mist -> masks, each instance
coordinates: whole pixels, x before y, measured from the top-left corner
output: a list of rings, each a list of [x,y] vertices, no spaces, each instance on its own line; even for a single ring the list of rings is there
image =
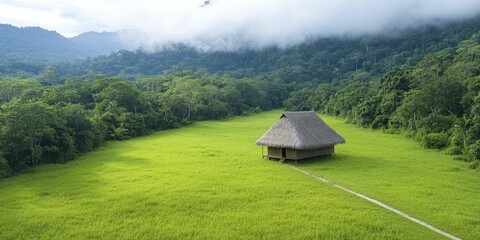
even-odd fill
[[[480,13],[480,1],[476,0],[406,0],[396,1],[374,0],[261,0],[211,0],[209,4],[204,4],[204,0],[164,0],[160,1],[150,0],[139,1],[125,0],[112,1],[108,0],[85,0],[81,1],[67,0],[52,0],[39,2],[32,0],[6,0],[0,3],[0,7],[8,10],[0,17],[0,21],[17,21],[23,25],[27,24],[46,27],[66,35],[74,35],[88,31],[121,31],[123,41],[131,45],[150,51],[161,49],[174,43],[182,43],[202,51],[232,51],[245,48],[261,48],[267,46],[287,47],[320,37],[339,36],[356,36],[366,34],[376,34],[395,31],[428,23],[450,20],[459,20],[475,16]],[[22,14],[22,10],[28,10],[28,14]],[[28,15],[35,16],[28,20]]]
[[[306,40],[320,37],[339,36],[355,36],[365,34],[378,34],[386,31],[390,32],[428,23],[468,18],[480,13],[480,1],[476,0],[443,1],[435,0],[405,0],[401,1],[365,0],[356,1],[346,0],[329,1],[325,0],[286,0],[282,1],[272,0],[212,0],[208,5],[202,5],[202,1],[178,1],[164,7],[158,6],[159,12],[153,7],[144,10],[143,14],[130,17],[130,32],[123,37],[147,50],[155,50],[171,43],[182,43],[204,51],[216,50],[229,51],[245,48],[261,48],[267,46],[273,46],[286,47],[298,44]]]

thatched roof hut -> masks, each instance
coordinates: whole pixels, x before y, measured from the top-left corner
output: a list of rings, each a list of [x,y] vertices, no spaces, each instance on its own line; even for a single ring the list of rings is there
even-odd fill
[[[300,159],[333,154],[335,144],[345,143],[345,139],[338,134],[321,119],[318,116],[314,111],[303,111],[301,112],[284,112],[280,118],[261,138],[257,140],[256,145],[264,146],[268,146],[268,155],[265,157],[273,158],[299,160]]]

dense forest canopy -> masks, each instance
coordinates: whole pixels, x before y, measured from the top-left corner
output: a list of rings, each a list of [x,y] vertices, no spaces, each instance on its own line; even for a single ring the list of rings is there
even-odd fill
[[[0,148],[3,158],[0,159],[0,176],[6,176],[43,163],[63,163],[84,152],[90,151],[106,140],[121,140],[143,135],[151,131],[174,128],[187,124],[194,120],[219,119],[234,115],[245,114],[279,107],[287,91],[284,86],[269,83],[259,79],[238,79],[185,71],[171,75],[142,77],[133,82],[118,78],[106,78],[102,76],[96,76],[84,80],[72,79],[61,85],[47,86],[42,85],[35,79],[7,78],[0,80],[0,128]]]
[[[313,88],[306,88],[292,93],[290,98],[285,101],[285,106],[290,109],[297,110],[314,110],[333,115],[344,117],[349,121],[365,127],[388,129],[393,132],[405,132],[419,141],[426,147],[433,148],[446,148],[448,153],[455,154],[464,154],[469,161],[480,160],[480,34],[474,34],[470,39],[463,41],[455,48],[446,48],[427,55],[416,65],[412,67],[404,65],[393,68],[381,77],[366,81],[354,78],[337,86],[323,84]],[[478,162],[473,162],[472,167],[478,167]]]
[[[404,133],[416,139],[426,147],[444,149],[449,153],[471,162],[472,169],[479,167],[480,151],[480,28],[480,16],[471,20],[440,25],[430,25],[397,33],[374,36],[350,37],[335,37],[313,40],[294,47],[285,49],[274,47],[258,50],[245,50],[238,52],[202,52],[180,45],[155,53],[140,51],[120,51],[110,55],[72,62],[42,62],[32,59],[4,58],[0,60],[0,138],[0,177],[14,174],[44,163],[63,163],[80,154],[91,150],[108,140],[121,140],[143,135],[151,131],[178,127],[196,120],[215,119],[282,107],[292,110],[313,110],[345,118],[350,122],[364,127],[384,129],[389,132]]]

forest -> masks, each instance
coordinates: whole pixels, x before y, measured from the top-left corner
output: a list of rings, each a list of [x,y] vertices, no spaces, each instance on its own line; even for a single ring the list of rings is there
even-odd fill
[[[0,178],[31,170],[35,166],[46,163],[64,163],[99,146],[105,141],[127,139],[147,134],[152,131],[181,127],[197,120],[218,119],[277,108],[292,110],[310,110],[344,118],[349,122],[368,128],[381,129],[391,133],[404,134],[415,139],[427,148],[441,149],[461,160],[469,161],[473,169],[480,167],[480,52],[479,17],[471,20],[424,26],[420,28],[376,36],[322,38],[289,48],[246,49],[239,52],[200,52],[186,46],[176,45],[155,53],[123,50],[113,54],[83,60],[64,62],[41,61],[25,58],[19,59],[5,58],[0,61]]]
[[[236,79],[215,75],[206,75],[201,72],[181,71],[171,75],[140,77],[135,81],[130,81],[120,78],[110,78],[100,75],[91,76],[84,79],[69,79],[63,84],[48,86],[43,85],[36,79],[3,78],[0,82],[0,128],[0,147],[2,155],[0,159],[0,176],[4,177],[28,170],[40,164],[51,163],[64,163],[73,159],[80,154],[92,150],[109,140],[122,140],[144,135],[154,131],[180,127],[197,120],[220,119],[235,115],[247,114],[280,107],[282,103],[282,96],[286,95],[286,87],[257,79]]]
[[[479,168],[480,154],[480,34],[474,34],[472,38],[461,42],[457,47],[444,49],[427,55],[416,65],[412,67],[402,65],[394,68],[380,77],[368,80],[352,77],[349,81],[345,81],[337,86],[322,84],[315,88],[306,88],[292,93],[289,99],[285,100],[285,105],[288,109],[297,110],[313,110],[336,116],[344,117],[347,121],[365,127],[377,129],[384,129],[389,132],[396,133],[400,132],[412,137],[428,148],[445,149],[447,153],[454,155],[463,155],[467,161],[472,161],[471,168]]]

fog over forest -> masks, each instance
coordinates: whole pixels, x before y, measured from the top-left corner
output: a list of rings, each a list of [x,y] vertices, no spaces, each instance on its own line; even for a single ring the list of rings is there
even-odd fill
[[[9,0],[0,2],[1,15],[0,21],[20,26],[38,26],[53,30],[70,37],[87,31],[121,31],[124,40],[132,45],[141,46],[145,49],[153,49],[173,43],[182,43],[203,50],[234,50],[245,47],[256,48],[273,45],[282,47],[294,45],[312,38],[335,36],[353,36],[391,32],[428,23],[440,23],[445,20],[459,20],[480,14],[480,1],[470,0],[449,1],[445,0],[405,0],[399,1],[365,0],[356,1],[348,0],[331,1],[323,0],[286,0],[282,1],[266,0],[262,1],[246,0],[213,0],[206,2],[198,0],[175,0],[134,2],[130,1],[85,0],[81,2],[70,0],[44,3],[28,0]]]

